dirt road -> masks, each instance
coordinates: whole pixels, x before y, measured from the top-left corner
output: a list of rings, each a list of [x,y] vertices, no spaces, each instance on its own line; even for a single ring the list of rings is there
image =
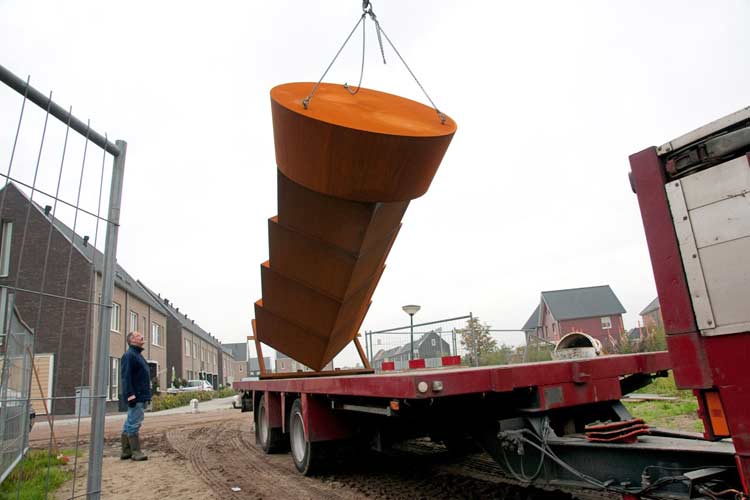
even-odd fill
[[[213,499],[267,499],[450,498],[533,498],[533,492],[501,484],[495,464],[482,454],[470,456],[456,464],[442,448],[416,443],[390,455],[366,454],[344,461],[332,474],[311,478],[303,477],[296,471],[288,454],[266,455],[255,446],[250,413],[228,410],[196,415],[171,415],[160,418],[147,416],[143,431],[145,449],[150,456],[148,462],[119,461],[119,425],[107,425],[107,443],[104,462],[103,497],[116,500],[138,498],[142,500],[173,498],[184,500]],[[85,492],[87,456],[79,457],[75,492],[71,481],[58,491],[57,498],[62,499]],[[545,500],[570,497],[544,494]],[[44,442],[44,436],[36,435],[37,443]],[[63,442],[71,436],[61,435]]]

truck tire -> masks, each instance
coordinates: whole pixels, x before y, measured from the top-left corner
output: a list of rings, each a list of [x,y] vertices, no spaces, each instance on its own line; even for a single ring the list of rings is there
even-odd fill
[[[285,446],[285,436],[280,428],[272,428],[268,426],[266,415],[267,407],[266,409],[265,394],[260,399],[255,417],[255,430],[256,442],[266,454],[278,453],[284,451]]]
[[[289,438],[292,458],[295,466],[299,472],[306,476],[310,476],[320,472],[325,464],[324,449],[326,443],[318,442],[310,443],[304,424],[302,405],[301,399],[297,398],[294,402],[291,409],[290,415]]]

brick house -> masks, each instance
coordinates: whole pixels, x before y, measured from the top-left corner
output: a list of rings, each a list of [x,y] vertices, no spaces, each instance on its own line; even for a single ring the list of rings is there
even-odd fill
[[[233,350],[224,343],[221,347],[220,366],[219,371],[221,384],[225,386],[230,386],[234,382],[240,380],[247,375],[247,362],[243,359],[235,359]]]
[[[640,313],[642,320],[643,327],[649,332],[653,332],[655,330],[663,327],[663,321],[661,313],[659,299],[657,297],[647,305]]]
[[[39,381],[46,397],[69,398],[76,395],[77,386],[91,387],[98,326],[98,309],[86,303],[99,301],[104,256],[82,237],[60,221],[52,219],[50,207],[41,208],[13,183],[8,183],[0,192],[2,199],[2,232],[0,242],[0,314],[5,314],[10,293],[14,292],[15,304],[23,321],[34,331],[34,345],[35,363],[42,367],[43,379]],[[116,265],[113,313],[110,336],[109,385],[107,391],[108,408],[116,407],[119,385],[119,360],[126,348],[125,339],[126,332],[143,324],[146,343],[144,355],[151,365],[152,375],[158,377],[162,387],[167,378],[159,369],[166,364],[166,339],[162,337],[166,326],[166,311],[148,295],[121,266]],[[51,412],[58,415],[71,414],[76,410],[75,399],[52,400]],[[46,268],[44,264],[48,240],[50,244]],[[41,403],[35,401],[35,411],[42,413]],[[33,293],[42,289],[43,283],[45,296]],[[65,294],[74,300],[63,301]]]
[[[522,328],[523,331],[534,334],[541,338],[554,342],[566,334],[575,331],[584,332],[599,340],[605,348],[613,346],[624,331],[622,316],[626,311],[609,285],[541,292],[540,303]]]
[[[278,373],[285,373],[303,371],[312,371],[310,368],[286,355],[280,351],[276,351],[275,370]],[[321,371],[330,371],[334,369],[333,360],[323,367]],[[270,370],[270,365],[267,364],[265,369]],[[264,361],[268,358],[264,357]]]
[[[221,343],[208,332],[202,328],[166,298],[155,292],[140,281],[139,284],[156,300],[163,306],[167,314],[167,364],[170,377],[173,369],[176,375],[187,380],[207,380],[217,389],[224,377],[220,370],[220,362]]]
[[[245,377],[249,376],[250,371],[248,341],[236,343],[223,343],[222,347],[225,351],[225,357],[224,366],[231,367],[224,373],[225,385],[230,385],[234,381],[238,381]],[[270,366],[270,361],[266,366]]]

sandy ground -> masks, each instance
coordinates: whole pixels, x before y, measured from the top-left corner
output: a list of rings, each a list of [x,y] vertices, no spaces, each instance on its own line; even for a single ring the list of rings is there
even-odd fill
[[[143,448],[150,458],[145,463],[119,459],[119,436],[123,419],[114,417],[107,420],[102,487],[102,498],[118,500],[160,500],[175,498],[182,500],[215,499],[275,499],[444,498],[542,498],[546,500],[571,497],[558,494],[530,494],[533,490],[523,490],[520,497],[518,487],[505,485],[496,464],[485,454],[470,455],[458,461],[439,445],[415,442],[393,454],[385,455],[365,453],[354,456],[335,457],[335,472],[311,478],[300,476],[287,453],[265,455],[255,444],[251,414],[226,408],[207,411],[197,414],[147,414],[142,432]],[[85,431],[77,438],[83,456],[67,465],[72,472],[75,468],[76,479],[65,484],[55,495],[56,499],[67,499],[85,494],[88,444]],[[76,442],[76,425],[56,425],[55,432],[61,448],[72,448]],[[47,425],[36,427],[31,436],[33,446],[46,447],[50,439]],[[232,491],[232,487],[240,488],[239,492]]]

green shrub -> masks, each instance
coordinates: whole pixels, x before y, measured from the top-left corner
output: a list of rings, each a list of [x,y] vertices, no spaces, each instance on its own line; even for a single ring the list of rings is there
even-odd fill
[[[207,401],[216,398],[221,398],[231,396],[235,394],[234,390],[230,388],[226,388],[218,391],[204,391],[182,392],[175,394],[164,394],[153,397],[151,407],[151,411],[159,411],[188,405],[193,398],[199,401]]]
[[[215,398],[220,398],[232,396],[236,394],[236,391],[231,387],[225,387],[217,391],[215,391]]]

